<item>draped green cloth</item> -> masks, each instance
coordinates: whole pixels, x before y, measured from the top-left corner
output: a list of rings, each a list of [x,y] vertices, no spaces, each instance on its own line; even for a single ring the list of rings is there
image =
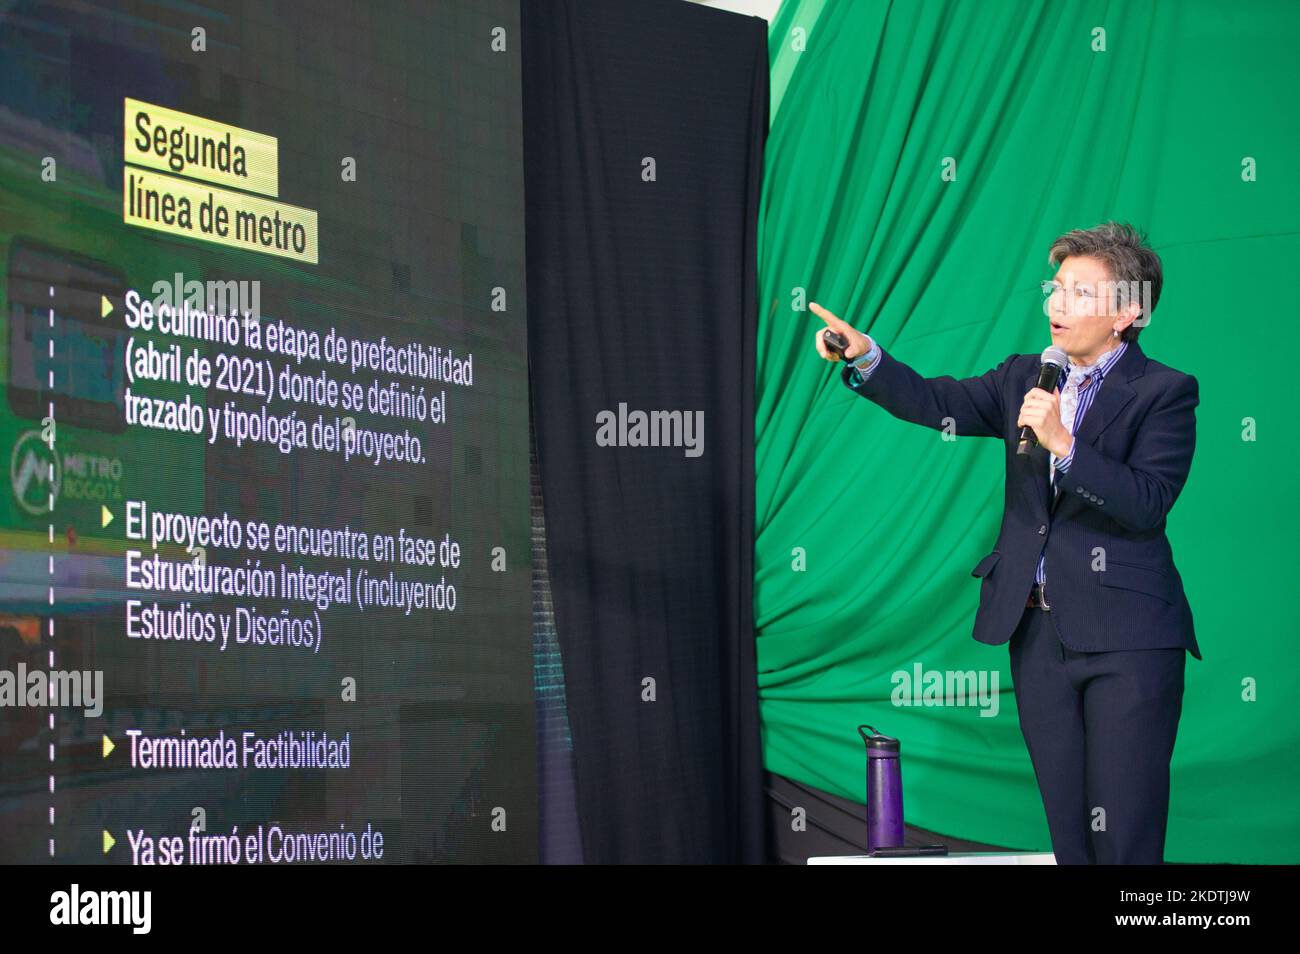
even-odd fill
[[[1051,276],[1048,246],[1062,232],[1117,218],[1146,229],[1165,266],[1164,292],[1140,344],[1150,357],[1199,377],[1197,449],[1188,484],[1170,514],[1168,532],[1192,607],[1204,661],[1187,657],[1186,695],[1175,754],[1167,861],[1300,862],[1298,723],[1300,625],[1295,606],[1298,436],[1292,408],[1298,320],[1300,89],[1300,5],[1289,2],[886,2],[882,0],[787,0],[771,25],[772,120],[759,241],[761,303],[757,358],[755,608],[766,768],[850,799],[864,800],[864,748],[855,728],[864,722],[901,739],[907,823],[959,837],[1025,849],[1050,849],[1044,813],[1016,714],[1006,646],[988,647],[970,638],[980,587],[969,571],[993,547],[1002,512],[1003,450],[991,439],[957,437],[904,423],[841,385],[838,368],[816,357],[812,335],[824,325],[804,304],[813,299],[874,337],[895,356],[927,376],[982,374],[1011,353],[1039,353],[1049,342],[1039,281]],[[997,679],[996,705],[924,705],[891,698],[920,668],[921,674],[972,671]]]

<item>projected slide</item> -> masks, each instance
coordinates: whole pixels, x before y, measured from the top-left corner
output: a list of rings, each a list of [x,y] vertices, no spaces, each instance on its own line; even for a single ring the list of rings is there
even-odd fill
[[[517,3],[505,0],[369,5],[347,3],[45,3],[7,3],[0,11],[0,435],[8,482],[0,491],[0,862],[177,865],[536,861],[537,834],[529,548],[528,416]]]

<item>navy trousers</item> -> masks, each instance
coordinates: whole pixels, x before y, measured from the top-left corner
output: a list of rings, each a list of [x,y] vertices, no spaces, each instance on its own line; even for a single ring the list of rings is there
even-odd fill
[[[1058,864],[1163,864],[1170,789],[1169,766],[1181,712],[1186,650],[1180,648],[1100,652],[1075,652],[1061,642],[1049,609],[1027,608],[1010,642],[1010,666],[1021,729],[1031,758],[1046,813],[1053,850]]]

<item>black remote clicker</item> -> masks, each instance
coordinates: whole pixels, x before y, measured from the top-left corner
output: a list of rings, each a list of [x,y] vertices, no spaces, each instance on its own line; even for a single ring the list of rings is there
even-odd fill
[[[849,344],[848,338],[830,329],[826,329],[823,334],[823,340],[826,347],[830,352],[836,355],[843,361],[849,360],[844,353]]]

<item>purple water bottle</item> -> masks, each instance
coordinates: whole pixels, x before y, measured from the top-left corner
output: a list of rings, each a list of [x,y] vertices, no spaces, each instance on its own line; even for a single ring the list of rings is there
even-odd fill
[[[866,807],[868,831],[867,847],[869,851],[886,847],[902,847],[904,842],[903,794],[901,780],[900,741],[878,733],[872,726],[864,725],[857,728],[866,745],[867,755],[866,780]],[[863,729],[870,730],[869,736]]]

